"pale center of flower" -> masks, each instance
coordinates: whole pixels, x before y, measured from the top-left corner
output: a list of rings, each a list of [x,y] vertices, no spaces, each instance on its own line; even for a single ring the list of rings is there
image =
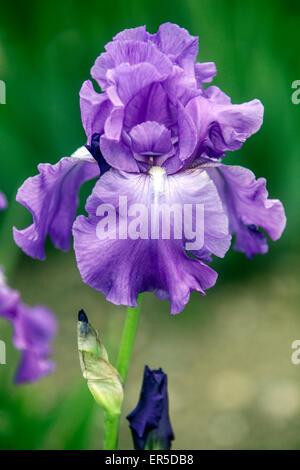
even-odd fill
[[[5,284],[5,277],[4,273],[1,268],[0,266],[0,286],[6,285]]]
[[[154,198],[154,202],[158,202],[159,198],[159,197],[164,191],[164,187],[165,179],[167,176],[166,170],[162,167],[158,166],[152,166],[149,171],[149,174],[151,179],[152,187]]]

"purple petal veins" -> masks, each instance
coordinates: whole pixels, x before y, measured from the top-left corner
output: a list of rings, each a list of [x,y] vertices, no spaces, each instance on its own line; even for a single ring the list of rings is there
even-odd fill
[[[38,165],[39,175],[27,179],[19,189],[17,195],[17,201],[26,207],[33,214],[33,224],[27,228],[23,230],[14,229],[14,239],[17,245],[21,247],[25,253],[34,258],[45,259],[45,241],[48,234],[56,247],[62,250],[68,250],[70,243],[71,231],[78,203],[78,192],[82,184],[86,181],[95,177],[99,174],[98,166],[94,163],[73,157],[65,157],[55,165],[45,164]]]
[[[91,75],[98,83],[105,93],[99,94],[94,91],[91,82],[85,82],[81,91],[81,103],[82,119],[89,143],[94,133],[100,134],[100,146],[102,154],[108,164],[123,171],[134,172],[147,172],[150,167],[151,153],[137,152],[138,143],[136,138],[132,143],[131,135],[135,133],[136,126],[146,126],[149,121],[165,126],[171,137],[173,148],[172,153],[168,144],[158,163],[165,167],[168,173],[174,173],[188,166],[196,159],[204,155],[213,158],[222,158],[226,151],[238,149],[247,138],[258,130],[262,124],[263,108],[259,100],[239,105],[232,105],[229,97],[215,86],[204,89],[203,84],[211,81],[216,73],[215,63],[195,63],[198,50],[198,38],[190,35],[186,30],[174,24],[168,23],[161,25],[157,34],[149,34],[144,27],[127,30],[117,35],[106,47],[106,52],[98,57],[91,71]],[[165,138],[170,140],[166,131]],[[145,138],[140,134],[141,139]]]
[[[110,204],[119,210],[119,195],[126,197],[128,204],[143,203],[145,207],[149,207],[151,199],[156,193],[155,187],[157,180],[150,175],[140,174],[130,174],[111,169],[100,178],[86,206],[89,217],[79,216],[76,220],[73,230],[74,244],[78,266],[84,282],[104,293],[109,301],[118,304],[136,306],[138,293],[145,291],[157,291],[170,300],[172,314],[179,313],[187,303],[192,290],[197,290],[204,296],[204,291],[215,284],[217,274],[199,259],[192,259],[186,253],[183,239],[154,239],[149,235],[133,239],[116,237],[101,239],[97,236],[97,227],[101,217],[97,216],[97,209],[102,204]],[[214,184],[205,171],[196,170],[188,174],[182,173],[163,177],[163,187],[159,191],[162,198],[160,205],[179,203],[181,208],[185,204],[203,203],[204,207],[204,250],[222,257],[229,248],[231,238],[228,232],[228,222]],[[117,232],[121,232],[125,221],[121,217],[117,223]],[[196,250],[195,255],[200,255]]]
[[[204,94],[189,101],[187,105],[187,111],[192,118],[198,132],[197,141],[197,149],[191,159],[194,159],[203,155],[207,157],[218,158],[224,157],[226,151],[230,150],[233,151],[239,149],[248,137],[260,129],[263,119],[263,107],[260,101],[256,100],[240,105],[232,105],[229,97],[222,92],[216,86],[212,86],[205,90]]]
[[[223,202],[224,207],[229,219],[230,232],[236,235],[235,242],[235,250],[242,251],[250,258],[259,253],[264,255],[268,250],[268,246],[264,234],[258,230],[262,228],[274,241],[279,239],[286,225],[286,218],[282,203],[277,199],[268,199],[268,193],[266,189],[266,180],[263,178],[255,179],[255,175],[248,169],[238,166],[231,166],[221,165],[215,168],[207,170],[217,186],[219,194]]]
[[[232,104],[230,97],[216,86],[205,86],[217,75],[214,62],[196,63],[198,51],[198,38],[176,24],[164,23],[155,35],[148,33],[145,26],[125,30],[116,35],[97,59],[91,70],[91,75],[103,92],[98,93],[90,80],[84,82],[80,91],[80,102],[82,121],[88,143],[71,157],[63,159],[55,165],[43,164],[39,166],[39,175],[28,179],[18,191],[17,200],[33,214],[33,225],[23,230],[14,229],[15,242],[31,257],[45,259],[44,241],[49,234],[56,247],[65,250],[69,247],[72,226],[77,206],[77,194],[82,183],[101,174],[86,207],[89,217],[79,216],[73,226],[74,244],[78,266],[84,282],[105,294],[108,300],[118,304],[135,306],[138,292],[154,291],[159,298],[171,301],[171,313],[179,313],[188,301],[191,290],[197,290],[202,294],[215,283],[217,274],[204,263],[212,261],[212,255],[223,257],[229,247],[231,235],[235,235],[235,248],[250,257],[257,253],[265,253],[268,248],[263,229],[274,241],[280,237],[286,222],[283,206],[279,200],[268,198],[264,178],[256,179],[251,171],[241,167],[226,166],[221,162],[227,151],[238,150],[249,137],[259,130],[263,121],[263,104],[257,99],[241,104]],[[97,208],[104,203],[119,211],[119,196],[128,198],[128,203],[151,207],[154,186],[153,173],[163,175],[164,198],[159,195],[159,204],[204,205],[203,246],[187,249],[187,238],[153,239],[149,237],[99,239],[96,232],[99,222],[103,221],[103,214],[97,215]],[[115,231],[125,231],[125,220],[118,218]],[[190,218],[191,225],[198,222],[193,214]]]

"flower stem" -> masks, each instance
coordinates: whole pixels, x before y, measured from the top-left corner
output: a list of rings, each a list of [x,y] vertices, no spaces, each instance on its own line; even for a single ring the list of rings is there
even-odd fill
[[[104,450],[117,450],[118,446],[118,437],[119,427],[120,415],[116,415],[112,416],[105,412],[104,415]]]
[[[139,306],[134,308],[128,307],[128,309],[123,332],[116,367],[122,378],[125,385],[132,353],[139,320],[141,308],[141,294],[138,299]]]
[[[132,353],[139,320],[141,308],[141,294],[138,299],[139,306],[134,308],[128,306],[127,314],[123,331],[116,368],[123,380],[124,385],[125,385]],[[120,415],[116,415],[112,416],[106,413],[104,414],[104,450],[116,450],[118,447],[118,439],[119,429]]]

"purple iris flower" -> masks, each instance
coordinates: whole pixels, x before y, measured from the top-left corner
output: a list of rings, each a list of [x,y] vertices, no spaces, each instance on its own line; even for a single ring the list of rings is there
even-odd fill
[[[167,375],[163,372],[161,368],[157,370],[152,370],[145,366],[142,388],[139,401],[136,407],[127,417],[130,424],[135,450],[170,450],[171,446],[171,441],[174,440],[174,436],[169,417],[167,383]]]
[[[202,294],[216,283],[217,273],[205,263],[210,262],[213,254],[223,258],[231,243],[231,236],[235,235],[235,249],[242,251],[250,258],[258,253],[266,253],[268,246],[263,230],[275,241],[280,237],[286,222],[283,206],[278,199],[268,199],[265,180],[243,167],[223,165],[222,160],[227,151],[238,150],[248,137],[259,130],[263,119],[263,107],[259,99],[237,105],[216,86],[204,86],[217,74],[214,63],[195,63],[198,50],[198,39],[176,25],[167,23],[160,26],[157,34],[149,34],[144,27],[126,30],[118,34],[106,47],[106,52],[99,56],[90,73],[103,92],[96,92],[91,81],[84,82],[80,92],[80,102],[83,125],[87,136],[87,144],[69,157],[65,157],[55,165],[39,164],[39,175],[28,179],[18,191],[17,200],[33,214],[33,224],[24,230],[14,229],[15,242],[29,255],[40,260],[45,258],[44,241],[49,234],[56,247],[65,250],[69,248],[72,226],[77,263],[84,282],[105,294],[108,300],[116,304],[136,306],[138,293],[153,290],[159,298],[171,301],[171,313],[179,313],[188,302],[191,291],[196,290]],[[121,213],[120,196],[125,196],[129,205],[143,204],[148,207],[154,202],[158,211],[164,205],[178,204],[192,206],[202,204],[204,208],[203,242],[201,248],[189,249],[187,253],[184,237],[167,239],[160,235],[158,240],[141,235],[135,239],[121,236],[115,238],[109,229],[107,239],[99,238],[97,228],[104,215],[97,210],[102,205],[113,205],[117,213]],[[88,217],[79,216],[74,223],[79,188],[86,180],[100,176],[86,205]],[[119,234],[125,230],[123,218],[119,218],[113,231]],[[196,222],[191,214],[191,223]]]
[[[7,205],[7,201],[5,196],[0,190],[0,210],[1,210],[5,209]]]
[[[20,350],[22,354],[20,363],[15,378],[16,383],[33,382],[40,379],[54,370],[55,364],[47,357],[53,353],[50,343],[53,339],[56,333],[57,325],[55,316],[49,310],[42,306],[29,307],[21,301],[19,293],[7,286],[4,277],[2,270],[0,270],[0,318],[4,318],[12,324],[13,328],[13,343],[16,349]]]

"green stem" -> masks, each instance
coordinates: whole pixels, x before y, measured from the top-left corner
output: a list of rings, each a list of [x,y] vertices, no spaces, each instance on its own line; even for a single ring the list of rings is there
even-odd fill
[[[104,415],[104,450],[117,450],[118,446],[118,439],[119,427],[120,415],[116,415],[112,416],[105,412]]]
[[[121,341],[117,363],[116,367],[122,378],[125,385],[132,353],[139,320],[141,308],[141,294],[138,299],[139,306],[135,308],[128,307],[124,328]]]
[[[116,368],[123,380],[124,385],[125,385],[132,353],[139,320],[141,308],[141,295],[138,299],[139,306],[135,308],[128,307],[124,328],[122,336]],[[112,416],[105,413],[104,418],[104,450],[116,450],[118,447],[118,439],[119,429],[120,415],[116,415]]]

